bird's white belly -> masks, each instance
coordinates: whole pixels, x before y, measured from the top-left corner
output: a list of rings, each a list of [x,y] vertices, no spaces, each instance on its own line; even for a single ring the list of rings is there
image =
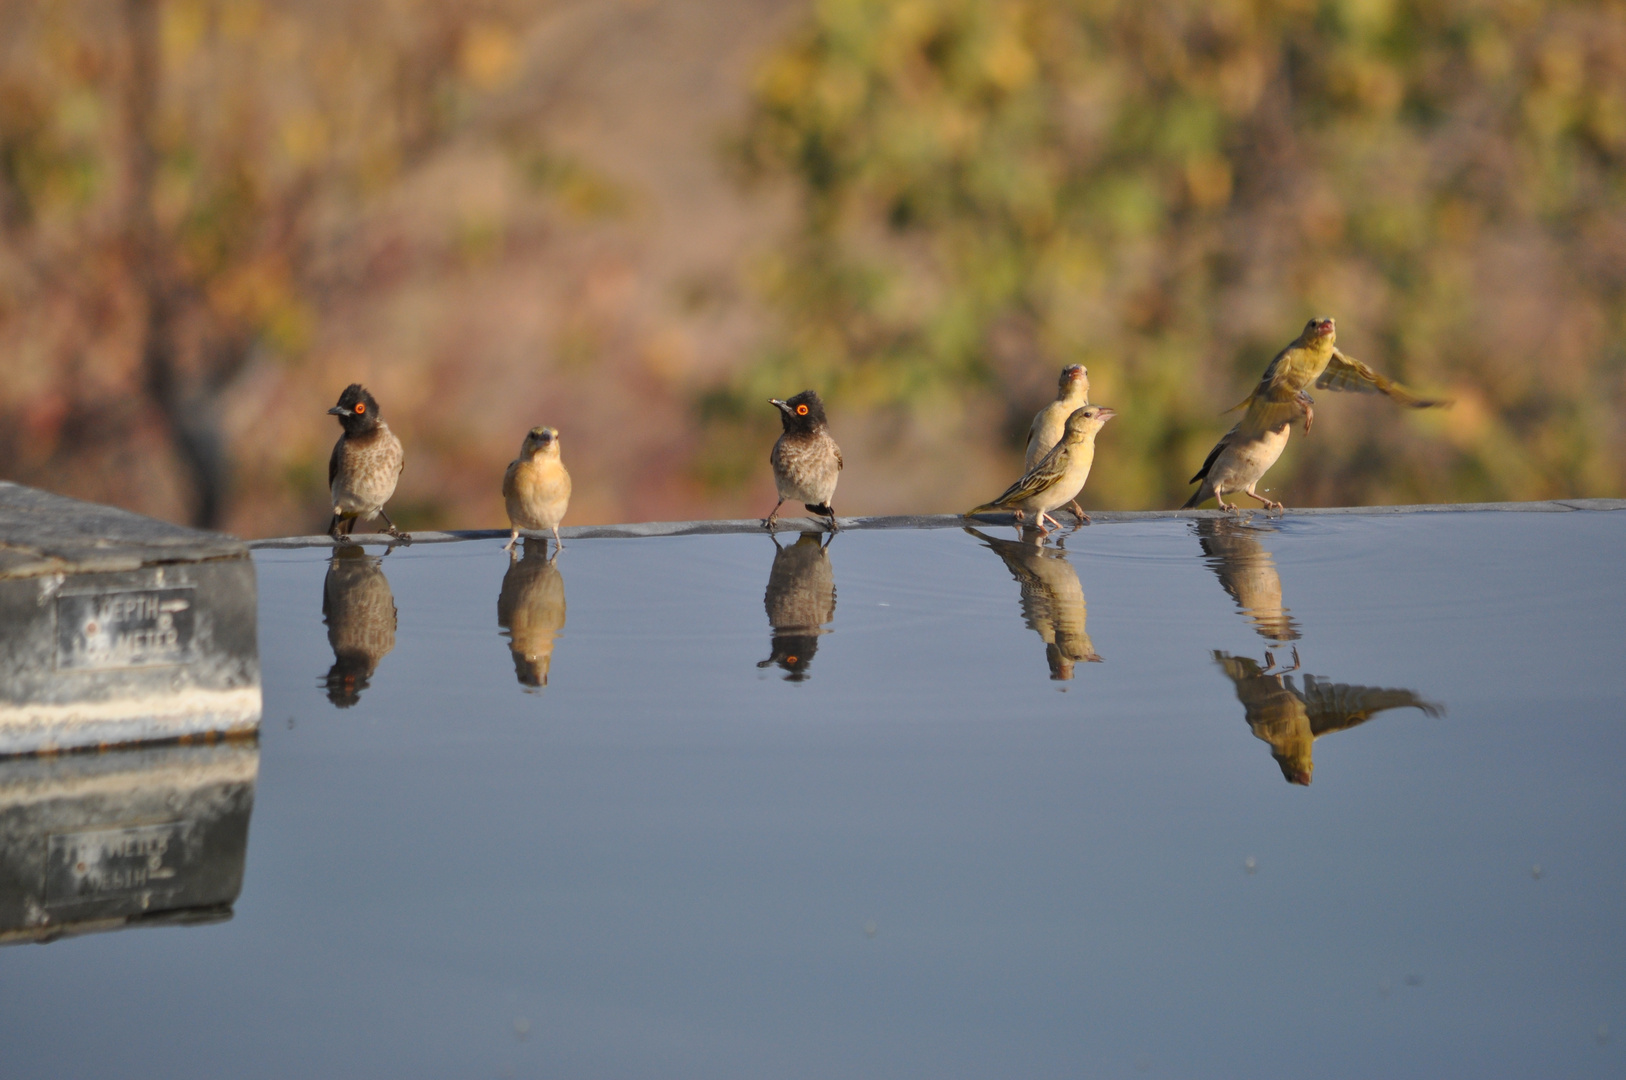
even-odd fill
[[[1212,471],[1213,486],[1221,494],[1251,489],[1280,457],[1288,441],[1291,426],[1284,424],[1279,429],[1268,431],[1261,437],[1236,443],[1224,450]]]

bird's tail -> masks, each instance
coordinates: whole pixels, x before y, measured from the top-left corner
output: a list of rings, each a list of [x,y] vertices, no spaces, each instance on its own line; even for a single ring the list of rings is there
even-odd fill
[[[1257,395],[1252,393],[1237,404],[1226,410],[1222,411],[1221,415],[1225,415],[1242,409],[1252,403]]]
[[[963,516],[969,518],[979,513],[1003,508],[996,502],[990,502],[975,507],[965,512]]]
[[[1197,507],[1198,505],[1212,495],[1209,485],[1205,480],[1182,506],[1181,509],[1189,509]]]

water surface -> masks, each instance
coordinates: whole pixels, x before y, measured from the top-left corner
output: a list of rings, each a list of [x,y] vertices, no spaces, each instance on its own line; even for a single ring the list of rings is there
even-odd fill
[[[0,951],[0,1072],[7,1076],[457,1076],[645,1077],[1620,1075],[1626,1070],[1626,662],[1626,512],[1439,514],[1097,524],[1040,550],[1005,528],[845,532],[831,539],[740,535],[571,541],[559,559],[510,562],[494,541],[341,553],[267,550],[257,555],[265,716],[242,891],[229,922],[110,933]]]

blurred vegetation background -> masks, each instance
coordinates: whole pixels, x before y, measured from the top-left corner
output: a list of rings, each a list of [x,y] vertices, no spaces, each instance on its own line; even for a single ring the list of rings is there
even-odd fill
[[[338,428],[324,412],[350,380],[368,383],[409,453],[393,516],[407,527],[500,525],[499,476],[532,424],[557,426],[576,482],[572,522],[762,514],[774,501],[765,458],[778,421],[763,399],[819,387],[847,458],[842,513],[954,511],[990,497],[1017,475],[1025,426],[1067,362],[1089,367],[1095,400],[1115,407],[1084,505],[1132,508],[1177,505],[1233,405],[1310,315],[1336,316],[1343,350],[1425,392],[1455,396],[1451,411],[1403,414],[1382,400],[1323,393],[1312,436],[1295,439],[1267,482],[1290,505],[1621,495],[1626,489],[1626,10],[1620,3],[1176,0],[539,0],[16,0],[0,7],[0,476],[253,536],[314,531],[325,522],[325,460]]]

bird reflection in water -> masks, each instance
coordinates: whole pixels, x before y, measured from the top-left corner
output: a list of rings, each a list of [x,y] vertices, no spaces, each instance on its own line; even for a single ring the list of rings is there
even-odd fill
[[[1263,667],[1252,659],[1216,650],[1212,656],[1232,682],[1254,736],[1267,743],[1286,780],[1291,784],[1310,785],[1313,773],[1312,743],[1322,735],[1358,726],[1384,710],[1412,707],[1434,718],[1443,715],[1444,707],[1425,700],[1413,691],[1331,683],[1315,675],[1302,675],[1302,690],[1291,675],[1301,667],[1297,645],[1292,645],[1293,666],[1278,670],[1273,652],[1266,650]],[[1195,524],[1205,561],[1261,637],[1278,645],[1298,642],[1303,635],[1284,604],[1282,583],[1271,554],[1260,539],[1274,528],[1258,528],[1245,521],[1204,518]]]
[[[1300,638],[1299,629],[1283,602],[1281,580],[1270,552],[1264,548],[1258,536],[1265,531],[1240,521],[1210,518],[1196,521],[1196,529],[1205,559],[1218,578],[1222,586],[1252,623],[1260,636],[1277,643],[1293,642]]]
[[[562,576],[556,565],[557,553],[548,558],[546,540],[526,538],[522,558],[512,558],[503,580],[498,600],[498,624],[509,645],[518,682],[529,690],[539,690],[547,685],[555,642],[566,620],[566,601]]]
[[[1001,540],[971,528],[965,529],[1001,557],[1020,586],[1021,603],[1025,624],[1043,639],[1052,681],[1072,680],[1076,662],[1102,663],[1102,658],[1096,654],[1086,628],[1087,608],[1082,586],[1063,549],[1043,545],[1043,532],[1033,528],[1022,528],[1020,540]]]
[[[774,539],[776,552],[765,595],[764,603],[771,628],[771,656],[756,665],[762,669],[776,664],[786,672],[785,680],[799,682],[806,679],[809,666],[817,648],[819,636],[829,632],[825,627],[833,621],[836,598],[833,574],[827,551],[828,543],[819,533],[805,532],[792,546],[782,546]]]
[[[322,612],[336,660],[323,681],[330,702],[341,709],[357,704],[379,662],[395,648],[397,613],[389,583],[382,570],[382,557],[367,555],[359,545],[336,546],[325,577]]]
[[[1271,752],[1288,783],[1309,785],[1313,774],[1312,743],[1317,737],[1361,725],[1379,712],[1397,708],[1413,707],[1434,718],[1444,714],[1443,706],[1424,700],[1412,690],[1375,688],[1327,682],[1313,675],[1304,674],[1302,691],[1289,673],[1299,666],[1295,648],[1293,668],[1274,672],[1275,657],[1267,650],[1264,668],[1250,658],[1215,651],[1213,655],[1232,682],[1253,734],[1271,746]]]

